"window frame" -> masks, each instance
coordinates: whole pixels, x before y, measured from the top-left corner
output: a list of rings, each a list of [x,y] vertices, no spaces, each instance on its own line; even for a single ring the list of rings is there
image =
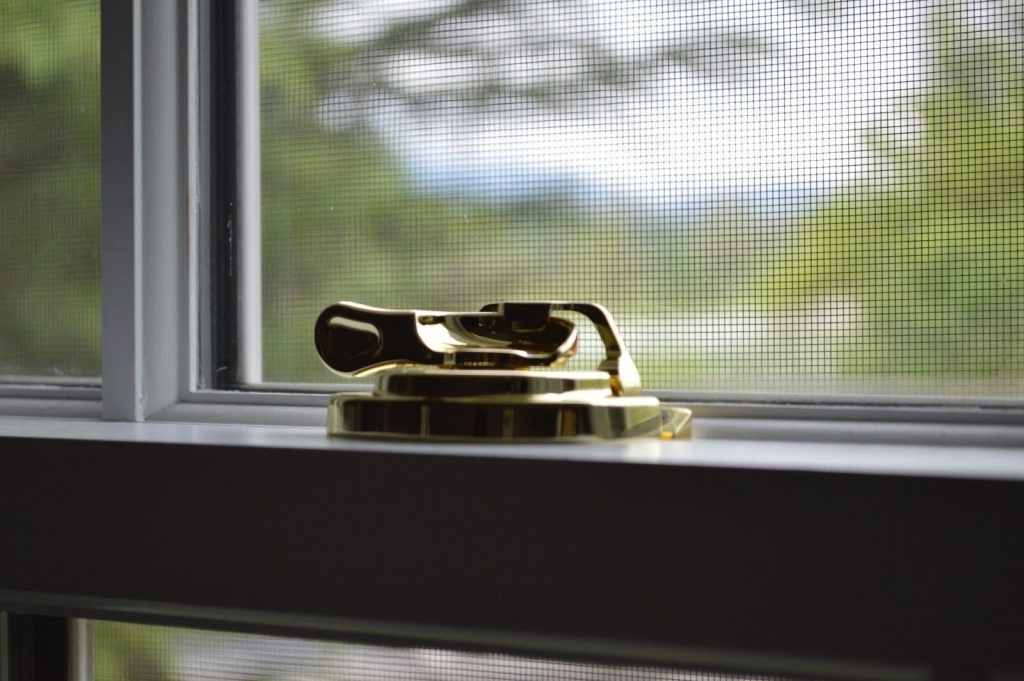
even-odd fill
[[[62,518],[122,557],[144,549],[144,535],[118,535],[117,508],[129,497],[110,482],[138,470],[131,456],[143,457],[182,475],[176,464],[199,451],[220,466],[243,467],[256,460],[288,476],[295,460],[332,454],[324,465],[337,477],[376,458],[382,461],[378,476],[402,475],[404,465],[436,462],[436,485],[450,485],[452,471],[467,483],[453,507],[479,512],[487,505],[473,496],[472,473],[493,467],[537,471],[544,485],[572,471],[585,485],[604,480],[613,491],[619,474],[644,478],[643,494],[686,510],[686,498],[673,502],[665,495],[671,479],[690,486],[708,469],[764,493],[781,478],[831,484],[846,496],[859,489],[897,489],[943,478],[957,491],[919,499],[921,507],[898,509],[906,523],[951,499],[1006,485],[1024,490],[1024,477],[985,477],[983,467],[940,475],[927,462],[955,452],[1020,457],[1024,446],[1024,408],[939,404],[932,400],[883,404],[758,403],[743,395],[660,393],[661,398],[695,405],[697,435],[713,452],[739,447],[744,456],[727,465],[705,460],[658,462],[666,448],[690,445],[652,443],[638,450],[621,444],[539,449],[329,442],[321,431],[327,395],[298,392],[252,392],[203,389],[201,358],[212,348],[202,300],[209,295],[210,264],[195,246],[211,239],[211,140],[204,124],[210,84],[196,76],[205,66],[200,17],[212,0],[101,0],[102,22],[102,387],[12,386],[0,387],[0,413],[69,430],[68,437],[19,433],[16,421],[0,418],[0,457],[9,462],[38,461],[22,483],[59,507],[52,476],[40,462],[65,465],[76,456],[89,456],[96,470],[79,484],[109,493],[88,511],[100,529]],[[390,642],[424,642],[591,658],[662,660],[749,670],[788,669],[848,679],[860,664],[885,666],[885,627],[847,646],[826,651],[842,661],[794,658],[801,650],[791,637],[766,656],[739,654],[740,636],[713,650],[687,645],[692,632],[664,631],[669,647],[658,648],[658,638],[574,638],[569,628],[552,635],[535,618],[533,633],[495,628],[458,629],[442,618],[411,628],[380,608],[375,617],[345,620],[343,607],[322,618],[310,609],[251,611],[188,600],[171,600],[153,584],[143,585],[133,600],[117,585],[103,560],[93,566],[94,584],[16,579],[10,575],[34,565],[29,543],[14,543],[16,558],[0,565],[0,607],[18,611]],[[938,534],[902,546],[895,536],[885,539],[897,565],[928,568],[914,550],[956,550]],[[929,659],[902,638],[891,658],[943,669],[985,664],[953,652],[943,659]],[[1001,507],[1003,528],[992,528],[982,506],[963,520],[987,529],[986,546],[995,546],[1006,527],[1024,527],[1024,508]],[[820,459],[778,465],[759,457],[769,442],[814,447]],[[197,491],[216,512],[218,529],[245,500],[245,488],[228,485],[222,498],[204,488]],[[876,456],[856,470],[829,464],[850,443],[860,443]],[[597,550],[602,537],[549,499],[544,509],[581,532],[590,550]],[[37,546],[56,560],[71,560],[80,540],[54,535]],[[902,447],[918,448],[923,468],[895,471],[882,460]],[[720,542],[742,541],[740,527],[723,537],[695,528],[692,546],[711,550]],[[741,512],[742,498],[704,507],[709,516]],[[252,591],[274,589],[273,575],[257,574],[245,578]],[[980,565],[948,578],[965,586],[987,574]],[[925,625],[927,609],[897,602],[894,609]],[[1013,603],[1024,603],[1011,573],[999,575]],[[407,504],[402,495],[418,488],[410,482],[379,503]],[[789,483],[792,494],[814,500],[817,487]],[[848,508],[808,509],[848,523]],[[646,521],[641,505],[622,508],[626,521]],[[53,529],[54,518],[30,511],[26,521]],[[194,550],[203,537],[175,537],[181,551]],[[330,557],[336,549],[310,546],[307,559]],[[426,523],[423,531],[442,539],[449,528]],[[369,523],[367,533],[386,537],[387,523]],[[947,641],[954,642],[957,621],[947,612]],[[0,514],[26,512],[25,507],[7,506],[0,494]],[[165,504],[134,499],[143,506],[167,515]],[[304,489],[297,483],[287,498],[301,505]],[[681,584],[664,591],[666,598],[687,596]],[[839,561],[844,552],[843,542],[833,541],[828,548]],[[296,472],[298,483],[317,485],[316,476]],[[246,568],[238,563],[224,566],[220,578]],[[504,494],[501,510],[513,511],[517,502]],[[262,520],[280,524],[283,517],[267,510]],[[725,596],[730,585],[718,582],[708,587]],[[666,523],[654,523],[655,533],[668,538]],[[983,630],[1004,637],[995,620]],[[181,590],[176,597],[197,599],[197,591]],[[472,535],[468,523],[458,530],[467,542]],[[577,633],[588,631],[581,608]],[[598,598],[597,578],[585,585]],[[651,465],[666,478],[650,477]],[[795,539],[801,528],[786,530]]]

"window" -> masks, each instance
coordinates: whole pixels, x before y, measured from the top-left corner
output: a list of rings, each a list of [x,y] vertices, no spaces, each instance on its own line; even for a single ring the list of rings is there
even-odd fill
[[[97,383],[100,370],[99,257],[100,222],[99,81],[99,0],[50,1],[36,2],[3,3],[0,14],[0,254],[0,382]]]
[[[173,288],[180,299],[163,320],[181,366],[163,368],[164,397],[148,413],[212,389],[326,392],[329,379],[309,343],[308,322],[325,303],[343,297],[380,305],[462,309],[506,297],[599,299],[616,313],[648,387],[687,401],[872,402],[1019,407],[1022,381],[1022,87],[1020,15],[1013,3],[973,0],[928,7],[890,0],[868,3],[728,2],[704,4],[577,2],[539,9],[529,2],[338,3],[242,0],[213,8],[197,3],[190,80],[191,138],[177,140],[192,153],[168,179],[190,188],[192,215],[132,196],[138,207],[192,224],[192,256],[158,228],[146,278],[166,260],[178,270],[153,290]],[[99,371],[97,4],[85,2],[53,19],[51,4],[8,10],[10,91],[35,87],[30,99],[7,97],[10,151],[31,159],[32,169],[4,168],[9,205],[4,234],[8,276],[25,285],[6,288],[3,373],[21,382],[95,382]],[[48,22],[61,28],[45,35],[47,49],[25,50],[21,39]],[[231,30],[238,51],[209,37]],[[584,337],[583,366],[597,340]]]
[[[1024,669],[1019,637],[1024,522],[1018,365],[1020,334],[1020,16],[1014,4],[972,2],[923,8],[913,3],[561,4],[552,15],[521,3],[102,2],[101,291],[102,419],[62,420],[68,402],[1,392],[0,454],[0,609],[25,616],[87,617],[133,624],[98,626],[123,652],[161,650],[141,624],[332,639],[410,649],[487,651],[583,660],[586,674],[599,662],[831,679],[991,678]],[[620,315],[650,383],[671,395],[772,401],[758,419],[719,419],[716,404],[702,404],[694,442],[638,442],[566,448],[329,441],[321,429],[324,386],[307,337],[313,311],[341,295],[379,304],[463,307],[514,295],[597,297]],[[711,184],[655,124],[691,109],[725,110],[726,141],[709,157]],[[604,134],[572,155],[584,114]],[[793,165],[757,166],[762,141]],[[827,157],[791,145],[806,128]],[[887,397],[879,409],[847,409],[846,401]],[[205,646],[240,639],[176,632]],[[895,93],[872,90],[877,64]],[[805,397],[845,406],[788,408]],[[850,59],[821,56],[837,41]],[[904,412],[914,401],[946,408]]]
[[[261,285],[240,295],[262,299],[262,379],[272,382],[325,382],[328,376],[309,346],[309,322],[326,303],[342,298],[388,307],[471,309],[489,300],[590,298],[608,305],[617,316],[648,387],[736,399],[893,400],[904,398],[994,404],[1019,401],[1024,384],[1024,39],[1016,3],[976,0],[945,3],[749,1],[675,3],[593,0],[547,4],[529,1],[319,2],[268,0],[260,3]]]

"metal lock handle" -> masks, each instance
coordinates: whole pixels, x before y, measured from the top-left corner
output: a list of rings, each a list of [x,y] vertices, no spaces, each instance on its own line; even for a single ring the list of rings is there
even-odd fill
[[[456,369],[511,369],[561,365],[576,353],[578,345],[575,324],[550,313],[560,310],[581,313],[594,324],[605,346],[605,357],[598,368],[610,374],[613,393],[617,395],[640,395],[639,374],[608,311],[602,306],[590,303],[525,301],[487,304],[476,313],[461,313],[382,309],[351,302],[339,302],[327,307],[318,317],[314,331],[315,344],[322,361],[335,372],[353,376],[360,376],[402,365],[435,366]]]

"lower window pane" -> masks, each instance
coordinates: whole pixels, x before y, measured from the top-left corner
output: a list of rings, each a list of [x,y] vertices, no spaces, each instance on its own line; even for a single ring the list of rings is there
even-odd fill
[[[386,679],[409,681],[613,681],[617,680],[680,681],[786,681],[782,678],[759,675],[738,676],[704,671],[688,671],[649,667],[600,665],[548,660],[493,653],[466,653],[434,648],[400,648],[334,643],[94,621],[94,681],[238,681],[262,679],[280,681],[380,681]]]

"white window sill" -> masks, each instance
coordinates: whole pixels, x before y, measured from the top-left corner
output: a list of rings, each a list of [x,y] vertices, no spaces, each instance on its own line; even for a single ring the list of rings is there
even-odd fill
[[[631,463],[801,471],[989,479],[1024,480],[1024,428],[1016,426],[923,424],[706,418],[695,419],[693,439],[672,441],[640,440],[601,443],[515,444],[440,442],[397,442],[329,437],[320,423],[324,419],[323,408],[240,405],[184,405],[163,416],[174,421],[136,423],[108,422],[87,418],[0,416],[0,438],[27,438],[244,447],[371,453],[389,453]],[[272,424],[275,419],[310,425],[254,425],[261,419]],[[231,423],[201,422],[220,418]]]

